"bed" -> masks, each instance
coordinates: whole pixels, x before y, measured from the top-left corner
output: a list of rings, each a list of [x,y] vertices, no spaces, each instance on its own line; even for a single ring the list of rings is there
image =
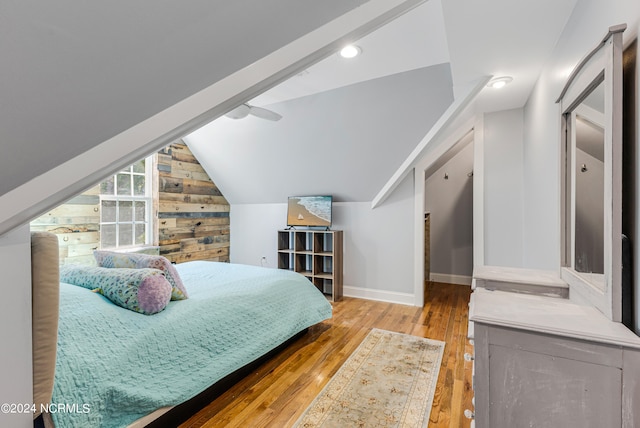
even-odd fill
[[[165,309],[153,315],[146,315],[117,306],[104,296],[89,289],[63,282],[59,283],[59,317],[54,382],[50,401],[54,406],[63,405],[63,411],[49,412],[57,428],[80,426],[125,427],[140,421],[148,421],[147,414],[156,415],[187,401],[258,360],[309,327],[331,317],[331,304],[307,279],[291,271],[215,262],[193,261],[175,266],[189,294],[189,299],[169,302]],[[37,279],[34,275],[34,392],[42,387],[35,385],[39,363],[50,366],[51,362],[37,346],[37,332],[42,326],[35,316],[42,311],[36,307]],[[32,243],[38,239],[57,244],[57,239],[39,233],[32,236]],[[44,264],[33,259],[34,271]]]

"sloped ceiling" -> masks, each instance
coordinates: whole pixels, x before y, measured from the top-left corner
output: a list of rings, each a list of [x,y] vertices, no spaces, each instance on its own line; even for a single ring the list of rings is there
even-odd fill
[[[0,142],[4,150],[0,160],[0,196],[16,187],[161,111],[361,4],[364,0],[202,0],[183,2],[160,0],[85,2],[58,0],[50,2],[4,1],[0,4],[0,98]]]
[[[259,105],[266,105],[326,91],[356,83],[415,69],[449,62],[449,50],[447,45],[441,0],[429,0],[355,42],[362,50],[362,54],[354,60],[345,59],[336,54],[328,57],[254,99],[252,103]]]
[[[0,159],[0,197],[79,154],[84,153],[194,93],[244,67],[340,15],[372,2],[365,0],[237,0],[195,0],[187,2],[156,0],[93,2],[84,4],[69,0],[36,3],[12,0],[0,3],[0,99],[0,143],[5,153]],[[428,18],[408,14],[400,27],[406,31],[383,37],[391,51],[366,67],[367,73],[329,87],[315,87],[303,94],[274,95],[260,103],[284,109],[289,118],[309,112],[309,117],[298,117],[296,123],[316,123],[323,119],[305,106],[313,99],[320,105],[331,95],[344,104],[342,96],[328,90],[359,91],[348,86],[387,76],[411,76],[404,72],[451,62],[451,75],[443,88],[450,92],[483,75],[511,74],[515,82],[499,94],[482,91],[477,107],[477,112],[523,107],[544,62],[551,52],[577,0],[543,0],[532,2],[453,0],[442,3],[438,0],[430,0],[414,11],[427,11]],[[360,120],[355,128],[345,122],[341,135],[354,137],[347,146],[329,145],[335,176],[343,178],[329,190],[347,200],[370,199],[374,184],[359,184],[369,176],[358,177],[349,173],[352,164],[377,170],[375,180],[386,180],[393,167],[417,140],[412,136],[402,141],[388,136],[385,165],[356,156],[371,150],[385,150],[362,141],[352,146],[356,136],[366,134],[361,128],[372,125],[373,119],[366,125]],[[312,147],[298,151],[281,150],[285,134],[278,130],[271,139],[263,129],[262,138],[271,140],[270,150],[286,161],[270,165],[270,172],[294,164],[304,164]],[[265,149],[247,146],[246,151],[226,160],[241,169],[245,159]],[[273,194],[266,198],[252,193],[246,197],[232,189],[230,200],[255,201],[282,199]],[[410,114],[397,108],[388,108],[387,125],[395,118],[400,124]],[[436,97],[437,106],[419,106],[416,111],[445,109],[443,99]],[[288,143],[294,148],[304,143],[302,135],[294,131]],[[214,170],[216,152],[206,153],[204,147],[201,154]],[[316,192],[308,186],[298,192],[296,188],[282,190],[283,194]],[[426,115],[413,120],[429,123],[433,117]],[[369,106],[382,105],[388,100],[381,97]],[[334,66],[327,66],[324,75],[335,73]],[[246,176],[259,167],[247,165]],[[391,128],[399,132],[406,129],[399,125]],[[389,97],[395,107],[403,103]],[[371,115],[379,125],[381,116]],[[426,62],[407,61],[421,58]],[[312,77],[317,69],[309,69]]]
[[[332,194],[336,201],[370,201],[454,100],[441,1],[430,0],[357,41],[363,53],[352,61],[333,55],[252,100],[251,104],[267,106],[285,117],[276,123],[250,117],[236,121],[222,117],[184,139],[231,203],[274,203],[286,201],[288,195]]]
[[[451,77],[448,63],[387,76],[268,106],[283,116],[279,122],[273,122],[250,116],[239,120],[222,117],[184,139],[230,203],[276,203],[286,201],[286,196],[310,194],[332,194],[336,201],[370,201],[433,125],[453,100]]]
[[[480,1],[472,0],[447,0],[442,3],[444,22],[452,67],[454,86],[461,86],[481,75],[504,76],[513,76],[513,82],[501,90],[485,90],[478,98],[476,105],[477,111],[490,112],[522,107],[526,102],[545,62],[553,50],[578,0],[548,0],[526,1],[500,0]]]
[[[348,65],[335,54],[251,101],[253,105],[266,106],[285,116],[281,122],[270,123],[252,117],[236,122],[221,118],[185,139],[231,203],[283,202],[291,194],[333,194],[337,201],[370,201],[427,133],[438,118],[451,103],[456,90],[483,76],[511,75],[515,81],[501,91],[486,89],[480,93],[473,108],[477,113],[524,107],[547,56],[551,53],[577,0],[545,0],[524,3],[500,0],[479,3],[471,0],[430,0],[356,42],[363,50],[363,54]],[[446,78],[433,70],[444,71],[443,62],[451,75]]]

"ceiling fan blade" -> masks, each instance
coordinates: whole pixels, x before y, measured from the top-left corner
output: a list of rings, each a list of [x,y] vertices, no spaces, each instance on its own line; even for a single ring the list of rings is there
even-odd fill
[[[250,109],[249,113],[255,116],[265,119],[273,121],[277,121],[281,119],[282,115],[270,110],[261,107],[251,106],[250,105]]]
[[[245,104],[241,104],[241,105],[232,110],[225,114],[225,116],[234,119],[240,119],[246,117],[250,112],[252,108],[249,105]]]

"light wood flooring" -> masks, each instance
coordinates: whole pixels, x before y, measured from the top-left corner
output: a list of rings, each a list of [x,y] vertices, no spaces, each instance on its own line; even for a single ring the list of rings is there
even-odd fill
[[[473,349],[466,339],[468,324],[468,307],[470,288],[465,286],[429,282],[426,288],[426,305],[422,308],[350,298],[346,298],[333,304],[334,314],[332,319],[310,328],[308,333],[289,346],[183,424],[181,428],[211,427],[288,427],[293,424],[373,327],[377,328],[431,338],[446,342],[443,359],[430,418],[429,428],[439,427],[464,428],[470,426],[470,421],[463,416],[464,409],[471,408],[471,363],[464,360],[463,355]]]

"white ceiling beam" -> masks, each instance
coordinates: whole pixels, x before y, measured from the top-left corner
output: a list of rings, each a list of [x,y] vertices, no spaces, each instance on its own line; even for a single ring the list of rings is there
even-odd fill
[[[372,202],[372,209],[380,206],[402,181],[414,168],[420,160],[427,149],[430,143],[441,136],[446,129],[468,105],[472,103],[476,97],[486,85],[493,76],[484,76],[468,86],[461,91],[461,96],[454,101],[435,124],[381,189]]]

